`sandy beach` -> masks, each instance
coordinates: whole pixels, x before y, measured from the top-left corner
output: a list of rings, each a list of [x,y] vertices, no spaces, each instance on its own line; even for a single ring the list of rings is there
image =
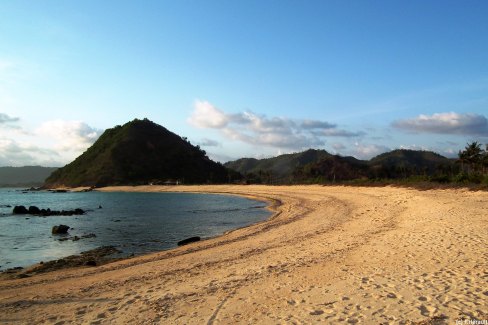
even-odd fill
[[[269,221],[233,231],[222,236],[170,250],[99,266],[57,271],[21,279],[0,281],[0,323],[13,324],[274,324],[356,323],[373,324],[387,323],[454,324],[461,320],[488,320],[488,193],[460,189],[440,190],[419,190],[389,187],[293,186],[152,186],[104,188],[103,191],[180,191],[237,194],[269,201],[276,213]]]

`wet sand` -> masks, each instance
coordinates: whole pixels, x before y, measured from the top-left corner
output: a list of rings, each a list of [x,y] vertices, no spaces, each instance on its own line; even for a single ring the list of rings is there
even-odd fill
[[[250,196],[274,202],[275,216],[267,221],[214,238],[175,249],[94,267],[61,270],[22,279],[0,281],[0,323],[105,324],[139,323],[144,324],[258,324],[363,323],[367,324],[424,322],[453,324],[460,319],[488,320],[488,193],[463,190],[418,190],[387,187],[378,188],[303,186],[143,186],[100,189],[108,191],[180,191],[236,194]]]

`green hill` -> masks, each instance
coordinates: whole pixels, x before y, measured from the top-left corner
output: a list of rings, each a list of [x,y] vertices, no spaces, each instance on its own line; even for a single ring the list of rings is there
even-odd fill
[[[244,158],[226,163],[225,166],[242,174],[249,183],[271,183],[278,184],[301,183],[318,183],[364,179],[401,179],[416,176],[429,177],[439,180],[446,175],[452,175],[458,171],[458,166],[451,160],[435,153],[426,151],[402,150],[396,150],[382,154],[368,161],[359,160],[353,157],[345,157],[337,155],[332,155],[323,150],[310,149],[304,152],[282,155],[277,157],[264,159]]]
[[[234,161],[228,162],[223,165],[228,168],[254,179],[250,181],[270,183],[284,183],[293,182],[293,174],[296,169],[311,163],[316,162],[331,156],[331,155],[324,150],[310,149],[301,153],[286,154],[271,158],[264,159],[244,158]]]
[[[146,119],[142,120],[136,119],[124,125],[107,129],[97,141],[85,152],[71,163],[53,173],[46,181],[44,187],[49,188],[63,186],[75,187],[82,186],[135,185],[153,183],[159,184],[169,181],[179,181],[187,184],[200,183],[220,183],[229,181],[229,171],[220,164],[212,161],[207,157],[205,152],[198,147],[191,144],[185,139]]]
[[[384,178],[388,179],[403,178],[419,175],[422,176],[437,176],[443,174],[447,174],[454,173],[458,167],[454,163],[454,161],[431,151],[419,151],[413,150],[400,149],[381,154],[373,158],[369,161],[370,173],[370,177],[375,178]]]
[[[225,166],[238,172],[246,176],[248,182],[267,183],[300,183],[321,182],[329,180],[346,180],[360,178],[366,175],[365,171],[367,167],[365,163],[352,157],[343,157],[331,154],[324,150],[309,149],[303,152],[290,154],[281,155],[276,157],[258,160],[253,158],[244,158],[226,163]]]
[[[57,167],[26,166],[22,167],[0,167],[0,187],[25,187],[38,186],[42,185],[48,176],[54,171],[58,169]]]

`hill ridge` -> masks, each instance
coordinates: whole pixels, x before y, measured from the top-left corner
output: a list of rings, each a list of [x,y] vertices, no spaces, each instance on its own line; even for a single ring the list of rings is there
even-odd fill
[[[369,160],[362,160],[349,156],[333,155],[322,149],[309,149],[302,152],[282,155],[265,159],[243,158],[225,163],[224,166],[244,175],[248,182],[267,183],[319,183],[333,181],[344,181],[360,179],[386,179],[405,178],[418,175],[438,177],[440,173],[450,172],[454,173],[457,167],[452,160],[431,151],[404,149],[397,149],[377,155]]]

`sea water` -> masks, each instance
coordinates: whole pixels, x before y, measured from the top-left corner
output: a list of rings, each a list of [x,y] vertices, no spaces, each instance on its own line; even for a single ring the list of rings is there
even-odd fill
[[[43,191],[24,191],[17,189],[0,189],[0,271],[19,266],[26,266],[43,261],[47,261],[79,253],[102,246],[113,246],[122,251],[122,256],[136,255],[168,249],[176,247],[179,240],[194,236],[205,238],[216,236],[230,230],[242,227],[264,220],[270,216],[271,212],[267,210],[265,203],[237,196],[206,194],[174,193],[134,193],[114,192],[54,193]],[[13,215],[12,210],[15,205],[33,206],[54,210],[71,210],[80,208],[86,211],[85,215],[67,216],[52,216],[44,217],[28,215]],[[52,226],[61,224],[71,227],[67,235],[51,235]],[[64,237],[81,236],[95,233],[96,237],[59,241]]]

